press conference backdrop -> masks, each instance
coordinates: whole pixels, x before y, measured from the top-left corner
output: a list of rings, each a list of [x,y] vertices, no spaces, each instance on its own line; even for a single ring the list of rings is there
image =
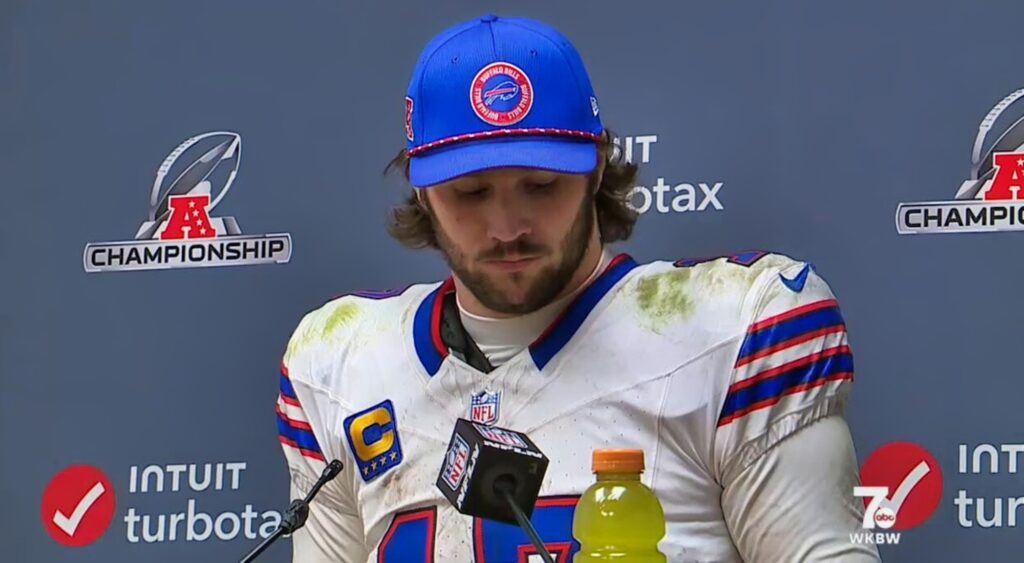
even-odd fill
[[[288,500],[287,471],[277,441],[274,410],[279,363],[287,338],[302,314],[341,292],[438,280],[447,273],[435,253],[406,251],[385,233],[386,211],[407,193],[399,181],[382,178],[382,166],[403,146],[403,98],[411,67],[428,38],[451,24],[489,12],[536,17],[559,27],[577,44],[592,74],[603,118],[642,172],[632,201],[642,213],[634,238],[618,247],[640,260],[698,257],[764,248],[812,261],[843,304],[858,375],[849,415],[860,462],[889,442],[915,442],[932,454],[942,486],[938,509],[920,526],[900,531],[899,544],[880,547],[886,561],[1018,561],[1024,545],[1020,448],[1022,265],[1014,161],[993,169],[994,152],[1018,152],[1024,103],[1002,103],[972,167],[978,128],[992,107],[1024,85],[1020,56],[1024,5],[1018,1],[706,2],[438,2],[256,1],[97,2],[7,0],[0,5],[0,177],[2,181],[0,349],[0,500],[0,559],[7,561],[233,561],[272,529]],[[169,218],[176,230],[211,228],[223,250],[156,250],[151,210],[168,192],[189,195]],[[199,167],[175,186],[179,173],[204,155],[218,166],[205,187]],[[1000,180],[1003,196],[986,198],[969,180]],[[267,552],[267,561],[289,560],[288,540]],[[923,207],[900,204],[957,201]]]

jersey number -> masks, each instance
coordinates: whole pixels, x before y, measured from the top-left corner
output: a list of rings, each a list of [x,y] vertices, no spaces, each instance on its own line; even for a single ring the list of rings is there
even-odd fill
[[[378,548],[377,563],[407,563],[434,562],[434,540],[436,529],[436,506],[425,509],[401,513],[394,517]],[[474,518],[473,527],[473,551],[475,563],[540,563],[542,559],[526,535],[518,526]],[[578,496],[555,496],[538,498],[531,520],[539,535],[557,563],[570,563],[573,554],[580,549],[572,534],[572,519]]]
[[[677,260],[674,264],[677,267],[691,267],[722,258],[726,258],[729,263],[735,264],[747,267],[751,266],[767,254],[765,251],[756,250],[739,253],[729,256],[718,256],[705,258]]]

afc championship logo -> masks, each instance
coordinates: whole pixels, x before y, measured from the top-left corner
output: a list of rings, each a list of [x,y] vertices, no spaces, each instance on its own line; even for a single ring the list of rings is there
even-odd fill
[[[132,241],[87,244],[84,255],[84,265],[87,272],[121,271],[282,263],[288,263],[291,253],[291,238],[289,234],[243,235],[234,217],[211,214],[232,187],[239,169],[241,157],[241,136],[233,132],[209,132],[189,138],[173,150],[160,165],[151,191],[149,214]]]
[[[534,98],[532,85],[526,73],[516,66],[505,62],[495,62],[481,69],[471,83],[470,97],[473,110],[479,118],[490,125],[499,126],[507,126],[512,125],[524,119],[532,107]]]
[[[1017,104],[1024,96],[1024,89],[1019,89],[1000,101],[986,116],[980,124],[973,148],[969,178],[962,183],[953,201],[899,203],[896,216],[898,234],[916,234],[1009,231],[1024,231],[1024,116],[1014,117],[1011,108],[1019,114],[1024,104]]]

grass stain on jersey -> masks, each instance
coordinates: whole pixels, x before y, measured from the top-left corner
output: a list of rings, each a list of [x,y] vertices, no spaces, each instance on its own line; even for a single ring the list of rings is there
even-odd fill
[[[335,308],[324,321],[320,339],[327,340],[334,332],[348,324],[355,319],[358,313],[359,309],[357,305],[353,303],[343,303],[337,305]]]
[[[637,303],[640,311],[651,323],[651,328],[657,332],[674,320],[686,318],[693,310],[693,302],[690,295],[690,277],[691,271],[687,269],[679,269],[640,279],[636,291]]]
[[[289,341],[286,352],[286,358],[291,358],[297,352],[313,343],[328,339],[338,330],[351,322],[358,316],[359,308],[355,303],[330,303],[317,310],[306,315],[300,323],[293,336]]]

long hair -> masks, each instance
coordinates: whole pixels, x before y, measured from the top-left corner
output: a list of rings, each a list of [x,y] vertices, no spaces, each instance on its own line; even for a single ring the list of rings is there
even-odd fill
[[[602,242],[608,243],[629,239],[639,214],[628,204],[639,167],[634,163],[626,162],[621,151],[611,140],[613,135],[607,129],[598,145],[600,156],[606,163],[595,198],[598,228]],[[387,231],[403,245],[412,249],[439,248],[429,212],[420,201],[413,188],[403,204],[392,209]],[[401,171],[407,182],[409,179],[409,157],[406,149],[402,149],[385,167],[384,174]]]

